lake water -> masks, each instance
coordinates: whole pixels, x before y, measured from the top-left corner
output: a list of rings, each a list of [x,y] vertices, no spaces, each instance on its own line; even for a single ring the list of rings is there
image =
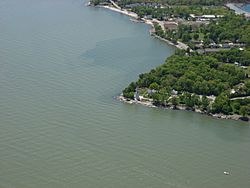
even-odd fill
[[[244,10],[250,13],[250,4],[248,4],[244,6],[243,9]]]
[[[0,0],[0,141],[0,187],[51,188],[73,187],[110,188],[164,188],[168,187],[179,188],[206,188],[210,187],[227,188],[233,188],[237,187],[246,188],[250,186],[250,128],[248,123],[226,120],[218,120],[198,114],[189,112],[154,109],[141,106],[124,104],[114,99],[130,82],[136,80],[139,74],[147,71],[164,62],[165,58],[174,52],[173,48],[149,35],[149,26],[131,22],[128,17],[103,9],[84,7],[85,1],[73,0]],[[222,171],[229,171],[231,175],[225,176]]]

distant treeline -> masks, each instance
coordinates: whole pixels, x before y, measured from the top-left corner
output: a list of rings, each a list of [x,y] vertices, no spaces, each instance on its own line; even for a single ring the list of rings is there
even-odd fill
[[[215,6],[211,7],[205,6],[191,5],[193,6],[175,6],[162,8],[158,8],[145,6],[136,6],[132,8],[132,11],[138,14],[138,16],[142,18],[143,17],[149,15],[151,15],[153,19],[154,18],[161,20],[167,19],[172,17],[185,19],[190,18],[190,14],[201,15],[207,15],[211,14],[216,15],[225,15],[230,13],[230,12],[227,8],[220,6]]]
[[[203,5],[207,6],[216,5],[222,5],[226,3],[233,3],[231,2],[238,3],[249,3],[250,1],[248,0],[232,0],[234,1],[226,0],[123,0],[119,1],[119,4],[125,6],[123,5],[138,3],[155,3],[153,2],[159,3],[171,5]]]

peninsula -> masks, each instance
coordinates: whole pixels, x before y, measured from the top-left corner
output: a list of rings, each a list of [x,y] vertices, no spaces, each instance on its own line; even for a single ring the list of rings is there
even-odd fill
[[[132,82],[128,87],[124,89],[119,99],[127,103],[134,103],[141,104],[152,107],[158,107],[193,111],[206,114],[220,118],[249,121],[250,115],[250,23],[249,16],[245,12],[240,15],[238,10],[232,10],[233,4],[226,4],[228,1],[219,0],[219,1],[212,0],[208,1],[196,0],[191,2],[186,0],[120,0],[116,1],[108,0],[92,0],[89,5],[98,6],[112,10],[132,17],[134,21],[144,22],[152,26],[150,33],[154,36],[168,43],[177,47],[175,54],[167,59],[165,63],[147,73],[141,74],[136,82]],[[248,1],[241,0],[236,3],[247,3]]]

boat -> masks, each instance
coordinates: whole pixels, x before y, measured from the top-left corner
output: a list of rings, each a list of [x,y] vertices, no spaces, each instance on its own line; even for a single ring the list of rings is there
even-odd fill
[[[229,175],[229,172],[226,171],[222,172],[226,175]]]

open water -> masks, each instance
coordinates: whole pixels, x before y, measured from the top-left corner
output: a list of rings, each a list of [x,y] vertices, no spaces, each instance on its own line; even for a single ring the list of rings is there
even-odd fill
[[[190,112],[176,111],[148,108],[141,106],[124,104],[114,99],[130,82],[136,80],[139,74],[149,70],[164,62],[165,58],[173,54],[174,48],[150,36],[148,32],[150,26],[131,22],[128,17],[104,9],[85,7],[85,1],[69,0],[0,0],[0,188],[6,188],[45,188],[79,187],[94,188],[212,188],[250,188],[250,128],[248,123],[226,120],[217,120],[213,118]],[[224,176],[223,171],[229,171],[230,175]]]

